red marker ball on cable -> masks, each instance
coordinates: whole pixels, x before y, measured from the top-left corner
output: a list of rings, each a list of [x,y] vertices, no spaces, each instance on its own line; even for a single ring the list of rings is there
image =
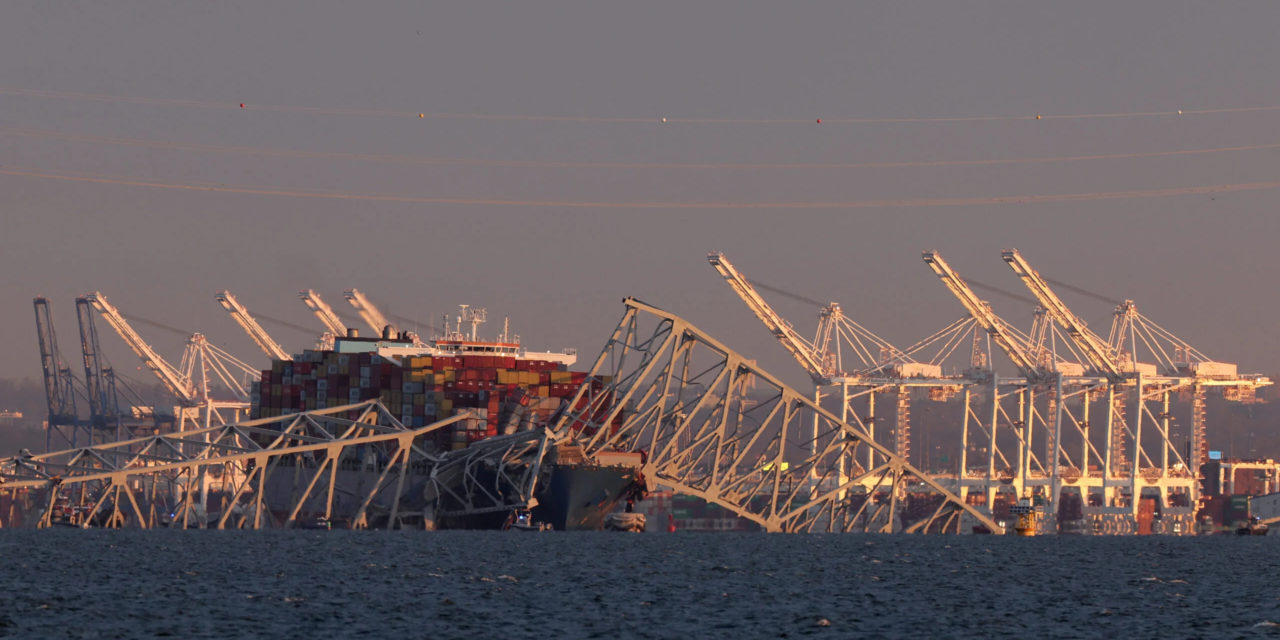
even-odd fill
[[[240,103],[240,105],[239,105],[241,109],[245,108],[245,104],[244,103]]]
[[[816,118],[816,123],[820,124],[822,121],[819,117],[817,120]]]

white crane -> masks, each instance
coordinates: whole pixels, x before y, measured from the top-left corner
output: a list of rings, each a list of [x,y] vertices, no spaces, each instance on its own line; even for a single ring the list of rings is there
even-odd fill
[[[1046,373],[1030,354],[1030,339],[994,313],[987,302],[980,299],[967,284],[936,251],[926,251],[921,254],[923,259],[979,325],[1006,354],[1022,374],[1030,379],[1042,378]]]
[[[228,311],[233,319],[249,336],[263,353],[274,360],[292,360],[291,356],[275,341],[270,336],[228,290],[216,292],[215,298],[224,309]]]
[[[382,336],[389,329],[392,335],[399,333],[398,327],[393,323],[361,292],[356,289],[351,289],[344,292],[344,296],[351,305],[355,309],[362,319],[373,331],[373,336]]]
[[[336,336],[347,336],[347,327],[328,304],[324,302],[314,290],[309,289],[299,293],[299,297],[324,325],[329,332]]]
[[[1002,258],[1010,266],[1053,319],[1065,330],[1068,337],[1078,347],[1092,367],[1100,374],[1114,381],[1123,379],[1124,373],[1114,357],[1114,353],[1103,340],[1087,328],[1086,323],[1073,313],[1023,257],[1017,249],[1002,251]]]
[[[727,260],[723,253],[710,253],[707,260],[725,279],[730,286],[790,353],[813,378],[815,382],[820,384],[833,373],[824,365],[822,356],[818,352],[814,345],[803,338],[769,306],[742,274]]]
[[[177,400],[184,409],[181,414],[184,430],[188,419],[197,418],[207,426],[216,421],[222,423],[229,422],[219,413],[219,409],[229,409],[238,414],[248,409],[249,392],[246,381],[260,375],[260,371],[213,344],[201,333],[193,333],[189,338],[179,366],[175,367],[158,354],[131,326],[120,311],[99,292],[93,292],[82,296],[116,332]],[[231,400],[218,400],[211,397],[211,388],[219,384],[229,390],[235,398]]]

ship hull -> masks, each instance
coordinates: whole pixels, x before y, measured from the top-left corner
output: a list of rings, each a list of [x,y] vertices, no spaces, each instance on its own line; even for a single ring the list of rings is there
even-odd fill
[[[537,524],[548,524],[557,531],[603,530],[606,518],[631,491],[638,481],[639,475],[637,469],[625,467],[606,467],[584,464],[555,464],[550,466],[550,472],[534,493],[538,504],[531,511],[532,521]],[[440,529],[502,529],[508,526],[511,512],[505,511],[441,517],[437,523]]]

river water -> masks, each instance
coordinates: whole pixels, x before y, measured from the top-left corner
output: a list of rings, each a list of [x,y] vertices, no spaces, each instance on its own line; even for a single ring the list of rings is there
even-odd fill
[[[1279,540],[1268,537],[1054,537],[708,534],[531,533],[517,532],[118,531],[0,530],[0,638],[258,637],[607,638],[753,637],[1124,637],[1179,638],[1280,636]]]

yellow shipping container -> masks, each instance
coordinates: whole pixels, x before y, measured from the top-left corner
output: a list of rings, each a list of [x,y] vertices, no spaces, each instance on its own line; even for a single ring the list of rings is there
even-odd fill
[[[453,407],[453,403],[452,399],[445,398],[439,402],[440,410],[441,414],[448,415],[452,411]]]
[[[423,370],[419,369],[413,369],[408,372],[407,380],[414,382],[421,382],[425,380],[426,374]]]
[[[456,382],[456,373],[453,369],[449,369],[444,372],[445,377],[444,382]]]
[[[413,394],[413,404],[420,406],[425,405],[425,394]]]
[[[550,379],[552,384],[567,384],[571,383],[571,376],[570,372],[564,371],[552,371],[550,374]]]
[[[549,386],[545,385],[541,385],[534,387],[536,396],[543,397],[549,397]]]

